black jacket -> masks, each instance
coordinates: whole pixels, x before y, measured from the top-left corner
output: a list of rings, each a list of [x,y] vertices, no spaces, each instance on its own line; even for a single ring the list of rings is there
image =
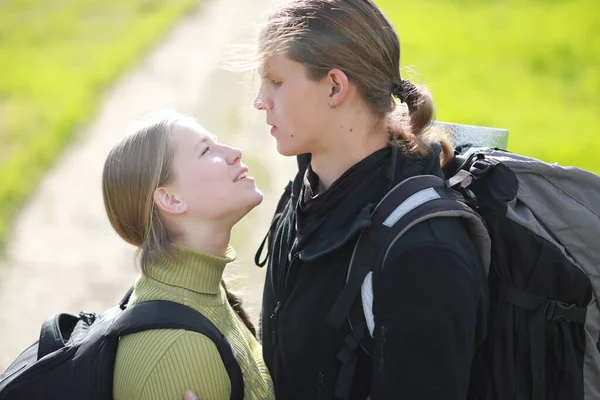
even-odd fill
[[[487,311],[487,286],[484,268],[462,222],[457,219],[437,218],[415,226],[395,245],[374,287],[374,305],[375,326],[372,358],[361,351],[353,384],[352,398],[364,400],[370,393],[371,399],[462,400],[467,398],[472,361],[476,347],[484,340]],[[374,170],[368,179],[356,183],[351,196],[345,197],[328,217],[312,240],[290,253],[296,238],[295,225],[297,203],[305,167],[299,161],[300,171],[280,201],[269,239],[269,258],[261,318],[261,334],[265,361],[273,377],[277,399],[334,399],[334,389],[340,366],[336,356],[349,329],[346,322],[343,329],[336,331],[326,324],[326,317],[344,285],[350,256],[360,231],[371,222],[369,215],[363,211],[367,206],[377,204],[387,192],[390,183],[384,169]],[[427,174],[442,175],[437,155],[427,158],[411,158],[401,154],[397,156],[395,179],[396,183],[414,175]]]

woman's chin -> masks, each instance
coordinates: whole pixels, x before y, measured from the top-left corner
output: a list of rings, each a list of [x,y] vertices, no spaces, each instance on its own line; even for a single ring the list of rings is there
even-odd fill
[[[251,209],[252,209],[261,204],[264,198],[264,196],[262,192],[257,188],[256,188],[254,193],[253,194],[253,198],[251,204]]]
[[[240,206],[239,210],[244,210],[244,216],[246,215],[256,207],[262,203],[264,195],[257,187],[254,192],[245,197],[244,204]]]

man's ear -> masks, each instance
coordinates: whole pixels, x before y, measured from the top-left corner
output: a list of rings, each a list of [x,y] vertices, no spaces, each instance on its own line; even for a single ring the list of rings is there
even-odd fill
[[[170,192],[167,188],[163,187],[159,187],[154,191],[153,196],[153,200],[155,205],[162,211],[168,214],[177,215],[182,214],[186,212],[188,208],[186,203],[179,199],[174,193]]]
[[[348,95],[350,87],[349,86],[349,81],[347,75],[341,70],[337,68],[332,68],[328,73],[325,78],[329,86],[329,97],[328,102],[332,109],[340,105]]]

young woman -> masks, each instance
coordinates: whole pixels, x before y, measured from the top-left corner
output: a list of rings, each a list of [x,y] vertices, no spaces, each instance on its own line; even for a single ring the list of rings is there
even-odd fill
[[[340,330],[332,329],[325,320],[345,283],[350,258],[360,230],[371,223],[369,211],[396,184],[413,176],[427,174],[442,176],[442,165],[452,159],[452,149],[447,140],[429,129],[435,107],[427,90],[401,78],[399,66],[400,46],[396,32],[372,0],[293,0],[271,14],[259,38],[262,83],[254,106],[265,113],[280,154],[299,157],[300,171],[281,201],[269,239],[269,258],[261,318],[263,353],[275,385],[277,399],[334,399],[341,368],[340,352],[350,328],[346,325]],[[416,225],[394,245],[375,284],[373,308],[375,323],[372,357],[360,350],[348,398],[377,400],[400,399],[464,400],[468,397],[472,363],[476,348],[485,336],[488,294],[485,269],[463,223],[457,218],[436,218]]]
[[[245,399],[274,399],[273,386],[261,353],[261,347],[254,336],[254,329],[234,296],[228,293],[222,282],[223,270],[235,257],[235,251],[228,245],[232,227],[262,200],[262,196],[241,160],[242,152],[238,149],[222,144],[190,118],[174,113],[165,113],[150,120],[114,147],[106,160],[103,175],[103,191],[105,207],[112,226],[125,241],[138,247],[141,272],[135,283],[134,290],[129,304],[152,300],[167,300],[183,304],[201,313],[211,321],[232,345],[243,375]],[[119,343],[114,372],[114,399],[181,399],[183,391],[191,388],[204,399],[230,399],[231,384],[220,355],[212,341],[201,334],[183,330],[153,330],[124,336]]]

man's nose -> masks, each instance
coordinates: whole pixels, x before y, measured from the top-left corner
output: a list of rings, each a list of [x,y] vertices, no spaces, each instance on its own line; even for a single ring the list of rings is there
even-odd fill
[[[258,110],[265,110],[264,99],[263,100],[262,90],[259,90],[254,100],[254,107]]]

